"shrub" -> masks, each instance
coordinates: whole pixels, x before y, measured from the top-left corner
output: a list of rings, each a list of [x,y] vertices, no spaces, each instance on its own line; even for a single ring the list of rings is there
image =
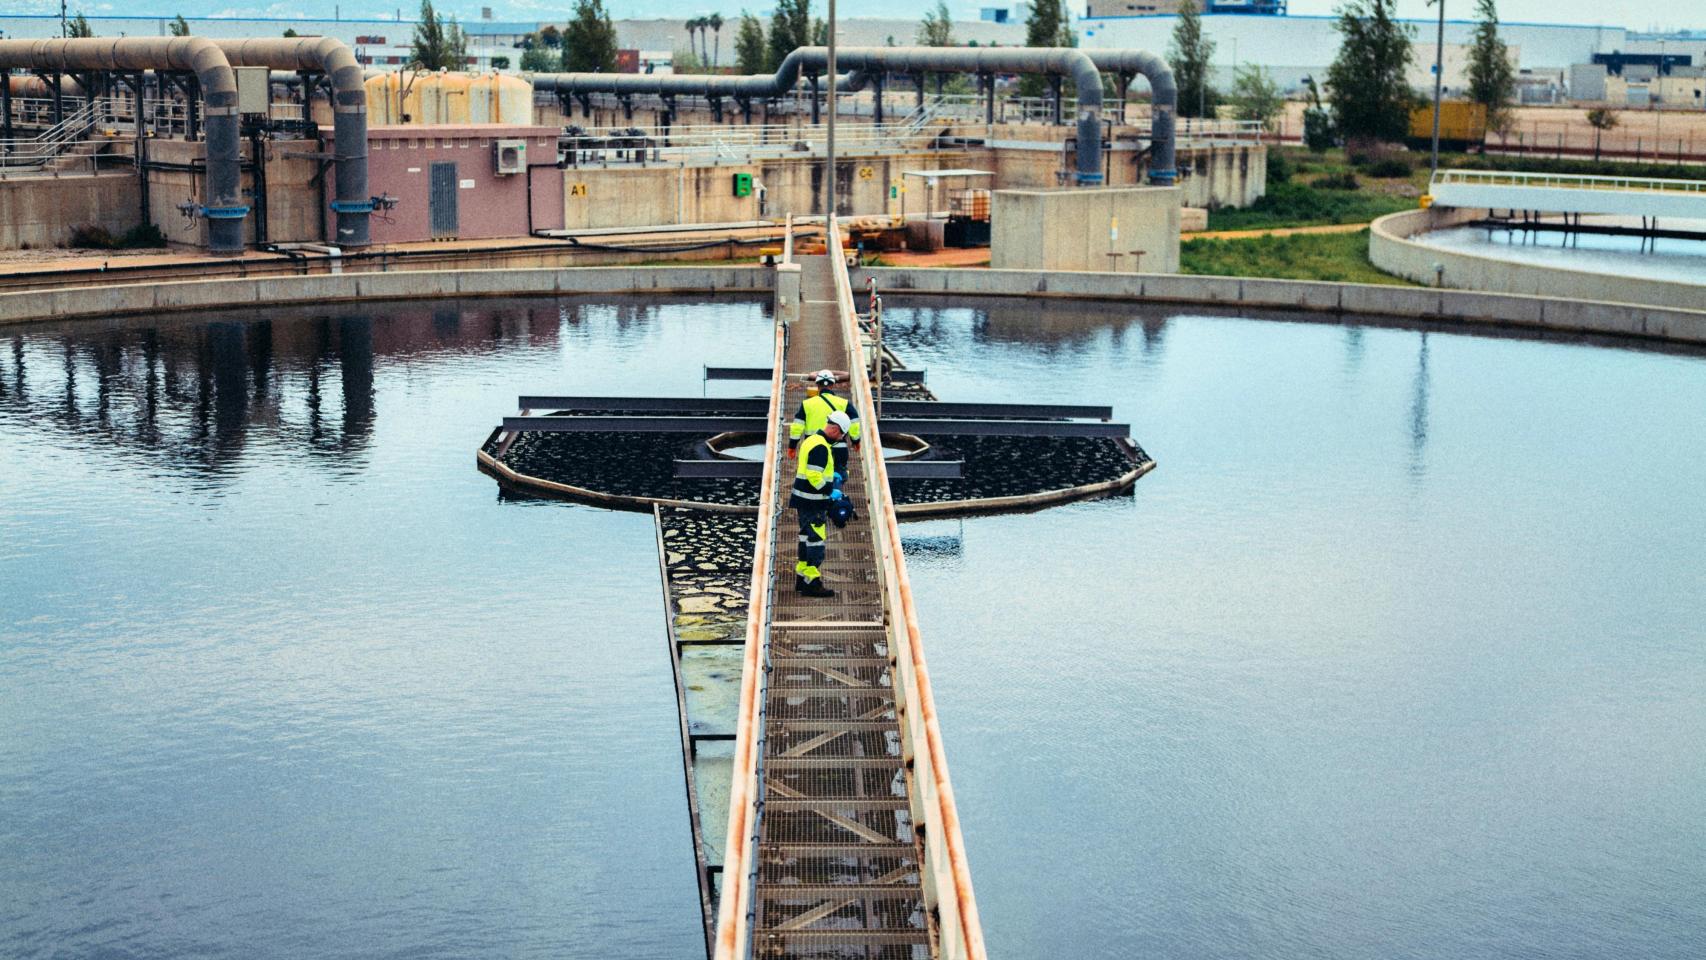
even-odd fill
[[[1398,156],[1389,156],[1370,162],[1364,167],[1364,171],[1367,175],[1378,178],[1409,178],[1413,172],[1413,167],[1408,159]]]
[[[1277,148],[1269,148],[1267,157],[1266,176],[1269,185],[1289,183],[1297,168],[1292,160],[1282,151]]]
[[[1360,184],[1355,174],[1350,171],[1343,171],[1324,176],[1315,181],[1314,186],[1323,189],[1352,191],[1360,189]]]
[[[161,247],[165,245],[165,236],[151,223],[145,223],[133,227],[122,235],[116,236],[102,226],[94,224],[81,225],[74,228],[68,246],[78,248],[111,250]]]

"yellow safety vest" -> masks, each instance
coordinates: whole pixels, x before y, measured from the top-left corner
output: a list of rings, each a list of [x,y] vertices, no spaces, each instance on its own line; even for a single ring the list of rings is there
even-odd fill
[[[824,392],[815,397],[808,396],[801,404],[804,420],[797,414],[790,426],[790,438],[797,442],[804,436],[822,431],[832,412],[846,412],[849,408],[849,400],[832,393]],[[847,440],[859,441],[861,437],[861,424],[859,418],[853,416],[845,439],[833,445],[840,445]]]
[[[820,433],[814,433],[801,443],[797,456],[796,476],[792,493],[796,499],[811,501],[827,501],[831,490],[834,470],[830,441]]]

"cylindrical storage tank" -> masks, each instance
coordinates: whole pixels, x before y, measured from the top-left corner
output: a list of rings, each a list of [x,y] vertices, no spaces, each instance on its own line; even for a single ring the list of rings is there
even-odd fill
[[[401,72],[388,72],[369,77],[364,82],[367,98],[368,119],[370,125],[393,125],[405,122],[402,118],[406,112],[401,101],[401,92],[404,78]]]
[[[532,84],[521,78],[494,73],[474,77],[470,85],[470,123],[527,125],[532,123]]]
[[[416,84],[420,98],[420,110],[413,122],[437,125],[469,123],[470,85],[472,79],[465,74],[447,72],[422,77]]]

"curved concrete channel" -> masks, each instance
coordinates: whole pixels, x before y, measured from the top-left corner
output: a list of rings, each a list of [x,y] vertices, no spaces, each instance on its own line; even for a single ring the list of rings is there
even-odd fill
[[[1548,296],[1348,283],[1158,274],[1059,273],[981,269],[867,268],[855,272],[856,285],[872,276],[880,289],[922,295],[967,295],[1062,298],[1112,302],[1195,304],[1365,316],[1461,325],[1467,329],[1518,329],[1627,337],[1687,344],[1706,344],[1706,310],[1603,301],[1567,294]],[[758,266],[645,266],[423,271],[246,278],[91,286],[0,293],[0,324],[81,318],[100,319],[129,314],[250,308],[286,303],[323,303],[551,295],[610,294],[769,293],[772,285],[772,269]]]

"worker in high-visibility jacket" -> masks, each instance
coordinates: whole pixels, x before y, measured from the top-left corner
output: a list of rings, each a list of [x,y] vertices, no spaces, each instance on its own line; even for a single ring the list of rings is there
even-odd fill
[[[837,471],[845,475],[847,471],[849,440],[856,450],[862,438],[861,420],[856,408],[848,399],[830,391],[838,379],[833,372],[827,369],[818,371],[813,377],[816,392],[809,390],[796,413],[790,426],[789,457],[795,456],[799,445],[804,437],[821,431],[831,413],[840,412],[846,414],[849,424],[845,438],[831,445]]]
[[[798,558],[796,564],[796,591],[810,597],[832,597],[836,592],[823,583],[821,567],[825,557],[829,508],[832,504],[845,496],[840,487],[846,476],[835,469],[832,444],[846,436],[851,422],[845,413],[837,411],[829,414],[822,429],[806,437],[799,443],[795,478],[789,504],[798,513],[799,533]]]

